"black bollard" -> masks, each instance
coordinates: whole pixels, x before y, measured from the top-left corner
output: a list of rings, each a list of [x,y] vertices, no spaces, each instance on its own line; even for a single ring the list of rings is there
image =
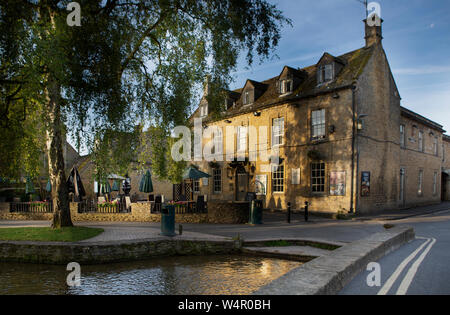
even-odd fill
[[[305,201],[305,214],[304,212],[305,216],[305,222],[309,221],[308,220],[308,212],[309,202],[307,201]]]
[[[289,223],[290,225],[291,221],[291,204],[289,201],[287,204],[288,209],[287,210],[287,223]]]

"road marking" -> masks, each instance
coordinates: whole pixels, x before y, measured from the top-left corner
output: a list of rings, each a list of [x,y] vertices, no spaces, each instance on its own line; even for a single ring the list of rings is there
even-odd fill
[[[432,238],[432,241],[421,255],[414,263],[409,270],[399,287],[396,294],[399,295],[405,295],[407,292],[416,274],[419,267],[429,252],[436,242],[436,239]]]
[[[427,239],[427,241],[418,248],[402,262],[380,290],[377,295],[385,295],[388,293],[392,286],[400,275],[405,267],[409,264],[426,245],[430,243],[431,239]],[[418,237],[416,238],[420,239],[424,238]]]

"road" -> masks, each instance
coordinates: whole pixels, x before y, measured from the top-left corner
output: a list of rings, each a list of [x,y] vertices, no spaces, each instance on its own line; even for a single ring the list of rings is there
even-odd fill
[[[341,291],[339,295],[450,295],[450,211],[390,222],[394,224],[404,224],[414,227],[416,234],[416,240],[387,255],[378,261],[381,268],[381,285],[370,287],[367,283],[367,278],[372,279],[373,269],[361,273],[357,276]]]

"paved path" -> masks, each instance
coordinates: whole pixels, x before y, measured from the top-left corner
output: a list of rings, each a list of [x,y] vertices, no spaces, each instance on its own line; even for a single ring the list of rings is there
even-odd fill
[[[358,294],[371,295],[379,294],[398,295],[408,294],[415,295],[419,294],[434,295],[450,294],[450,211],[447,211],[396,221],[395,224],[405,224],[413,226],[417,236],[416,240],[402,247],[398,250],[386,256],[379,261],[381,268],[381,287],[368,287],[366,280],[370,272],[369,271],[363,272],[356,277],[340,294],[345,295],[354,295]]]

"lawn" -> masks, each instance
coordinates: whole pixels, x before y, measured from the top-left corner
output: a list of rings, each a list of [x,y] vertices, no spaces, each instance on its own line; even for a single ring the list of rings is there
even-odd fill
[[[99,228],[77,227],[66,227],[59,229],[53,229],[49,227],[27,227],[23,228],[0,228],[0,240],[13,241],[47,241],[70,242],[75,242],[91,238],[101,234],[104,230]]]

